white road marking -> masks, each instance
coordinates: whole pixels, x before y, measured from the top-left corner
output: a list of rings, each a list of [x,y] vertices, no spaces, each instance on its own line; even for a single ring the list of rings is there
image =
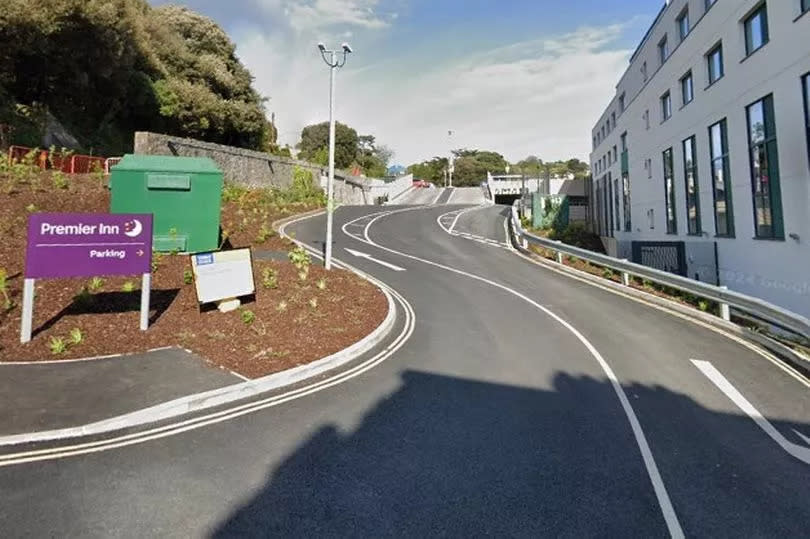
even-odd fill
[[[457,191],[457,189],[456,188],[452,188],[450,195],[445,203],[445,204],[449,205],[452,199],[455,195]]]
[[[810,448],[805,448],[786,439],[729,381],[726,377],[709,362],[705,361],[692,359],[691,362],[731,400],[739,408],[744,412],[783,449],[790,455],[806,464],[810,464]]]
[[[800,438],[809,446],[810,446],[810,437],[805,436],[804,434],[795,429],[792,429],[795,434]]]
[[[444,191],[444,188],[440,189],[438,194],[431,204],[434,205],[436,205],[439,199],[442,195]]]
[[[369,221],[364,230],[363,239],[353,236],[358,240],[388,252],[479,281],[500,289],[521,299],[535,307],[556,321],[572,333],[585,347],[600,366],[610,382],[619,400],[623,410],[629,422],[655,493],[669,532],[673,538],[684,538],[684,533],[640,423],[616,375],[605,359],[586,337],[567,321],[525,295],[504,285],[471,273],[382,246],[374,242],[369,235],[370,227],[380,218],[407,210],[399,210],[384,213]]]
[[[362,252],[347,248],[344,248],[347,252],[356,257],[363,258],[398,272],[402,272],[407,271],[403,268],[378,259],[373,257],[370,255]]]
[[[102,440],[67,446],[0,455],[0,467],[64,458],[114,449],[156,440],[225,421],[304,397],[350,380],[372,369],[390,357],[406,343],[414,332],[416,315],[408,301],[395,290],[357,268],[335,259],[335,266],[344,268],[354,272],[387,291],[401,306],[405,314],[405,319],[403,329],[390,345],[363,363],[353,368],[321,381],[259,401],[244,404],[236,407],[175,423],[139,432]],[[291,238],[295,243],[304,247],[316,258],[323,258],[318,251],[303,243]],[[280,229],[283,236],[285,227],[314,216],[313,214],[288,223]]]

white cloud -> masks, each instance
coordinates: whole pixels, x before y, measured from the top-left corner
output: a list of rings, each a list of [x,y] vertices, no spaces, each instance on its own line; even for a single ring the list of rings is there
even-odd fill
[[[296,144],[302,126],[326,119],[328,112],[328,69],[322,62],[314,45],[318,40],[337,41],[351,31],[361,46],[338,77],[338,119],[392,147],[397,154],[395,161],[406,164],[449,152],[450,148],[464,147],[497,150],[513,161],[534,153],[546,159],[587,158],[590,147],[590,129],[603,109],[625,67],[631,51],[610,46],[624,31],[624,25],[580,29],[568,34],[514,44],[453,59],[423,58],[421,65],[434,65],[430,70],[413,68],[414,58],[390,58],[378,64],[363,63],[362,42],[380,36],[376,29],[382,18],[375,13],[376,0],[316,0],[297,4],[299,16],[314,9],[329,13],[335,5],[352,4],[351,15],[331,29],[312,24],[305,28],[302,21],[293,17],[287,30],[265,34],[255,30],[237,37],[238,54],[255,75],[258,90],[271,97],[267,110],[276,113],[282,143]],[[289,0],[260,0],[269,3],[284,3],[289,10]],[[447,130],[454,130],[453,141],[448,141]]]
[[[283,13],[290,26],[298,32],[338,25],[350,25],[370,29],[379,29],[388,26],[388,22],[377,15],[376,8],[379,0],[253,0],[262,7],[273,14]]]

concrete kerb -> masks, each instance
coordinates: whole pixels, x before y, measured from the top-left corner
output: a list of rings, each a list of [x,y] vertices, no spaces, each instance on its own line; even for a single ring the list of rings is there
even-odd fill
[[[677,316],[701,323],[763,348],[778,360],[810,379],[810,360],[787,346],[766,336],[708,313],[700,311],[669,299],[652,294],[609,280],[539,257],[529,249],[523,246],[521,239],[510,221],[509,225],[512,243],[516,250],[536,263],[556,272],[566,274],[574,278],[641,302],[653,305],[668,311]]]
[[[385,294],[388,305],[388,313],[382,323],[364,338],[347,348],[314,362],[257,379],[183,397],[122,415],[80,426],[4,436],[0,436],[0,446],[7,446],[63,440],[88,436],[95,436],[158,422],[243,400],[299,383],[345,366],[375,347],[389,335],[396,322],[396,309],[391,293],[358,271],[359,276],[374,284]],[[285,219],[274,224],[274,228],[290,221],[313,217],[324,210],[317,210]]]

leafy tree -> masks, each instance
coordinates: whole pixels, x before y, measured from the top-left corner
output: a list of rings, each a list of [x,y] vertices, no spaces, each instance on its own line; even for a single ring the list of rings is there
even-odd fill
[[[487,172],[496,173],[500,173],[504,171],[508,163],[502,155],[496,152],[475,150],[462,149],[453,151],[455,157],[453,182],[454,186],[476,186],[485,181],[487,177]]]
[[[386,146],[377,144],[374,135],[358,135],[354,129],[337,121],[335,129],[335,164],[337,168],[345,169],[359,167],[368,177],[384,177],[387,173],[387,169],[394,152]],[[303,129],[298,147],[300,151],[299,157],[324,165],[328,165],[329,126],[328,122],[308,126]]]
[[[306,126],[301,133],[301,140],[297,146],[300,151],[299,158],[319,162],[319,153],[322,158],[325,152],[328,160],[329,130],[329,122]],[[359,138],[355,129],[336,121],[335,132],[335,168],[345,169],[351,166],[358,154]]]
[[[226,34],[211,20],[185,8],[174,6],[152,7],[144,0],[4,0],[0,21],[0,86],[13,103],[50,111],[87,147],[110,153],[120,153],[131,148],[133,131],[149,129],[256,149],[268,149],[276,140],[275,130],[266,119],[262,99],[252,87],[252,76],[235,56],[235,47]],[[18,124],[21,120],[15,106],[0,107],[0,123]]]
[[[447,168],[448,164],[448,159],[444,157],[435,157],[431,160],[411,165],[407,168],[407,172],[414,175],[414,178],[419,180],[428,181],[437,185],[443,185],[444,177],[444,172]]]

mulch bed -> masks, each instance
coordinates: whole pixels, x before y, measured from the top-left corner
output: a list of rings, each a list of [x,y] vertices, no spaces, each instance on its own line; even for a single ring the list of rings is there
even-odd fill
[[[109,208],[109,191],[94,177],[71,177],[68,188],[53,189],[45,173],[38,188],[22,184],[9,189],[9,180],[0,176],[0,266],[8,272],[8,292],[14,305],[8,310],[3,309],[3,298],[0,294],[0,361],[65,359],[123,353],[133,353],[166,346],[178,346],[192,350],[214,364],[254,378],[314,361],[352,345],[375,329],[387,315],[387,300],[379,289],[348,271],[334,270],[328,272],[313,263],[305,280],[300,279],[299,270],[287,261],[259,260],[254,255],[255,298],[242,305],[242,310],[223,314],[215,309],[199,309],[193,284],[187,284],[183,273],[190,269],[189,256],[167,254],[157,257],[152,286],[152,323],[148,332],[139,331],[140,276],[103,278],[100,288],[81,293],[90,286],[90,279],[37,280],[33,340],[23,346],[19,341],[27,217],[32,211],[106,212]],[[272,221],[314,208],[308,204],[263,204],[261,197],[249,194],[223,204],[222,225],[228,232],[224,248],[252,246],[255,251],[276,252],[276,260],[294,246],[270,231]],[[81,342],[54,356],[49,343],[60,337],[66,344],[74,327],[82,332]],[[277,288],[263,286],[263,274],[267,268],[277,271]],[[122,291],[134,285],[133,291]]]

